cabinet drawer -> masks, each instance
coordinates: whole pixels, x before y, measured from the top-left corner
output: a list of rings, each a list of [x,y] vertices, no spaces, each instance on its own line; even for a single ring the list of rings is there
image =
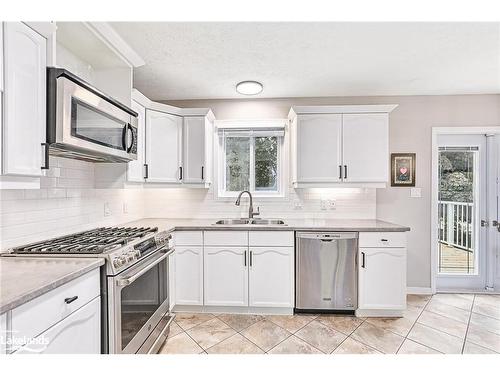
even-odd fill
[[[72,313],[96,297],[100,295],[100,290],[99,269],[95,269],[82,276],[63,285],[12,310],[12,315],[11,319],[13,336],[15,338],[31,338],[35,337]],[[73,297],[75,296],[79,297],[71,303],[66,303],[64,299]]]
[[[402,232],[360,232],[359,235],[359,247],[406,247],[406,233]]]
[[[248,231],[204,231],[204,246],[248,246]]]
[[[98,297],[56,324],[46,331],[38,338],[39,340],[23,346],[13,354],[30,354],[34,353],[47,354],[101,354],[100,342],[101,340],[100,319],[100,298]]]
[[[203,246],[203,231],[178,231],[180,232],[175,232],[173,236],[175,245],[184,246]]]
[[[289,247],[294,246],[294,231],[249,231],[249,246],[257,246],[261,247],[276,246],[281,247],[279,246]]]

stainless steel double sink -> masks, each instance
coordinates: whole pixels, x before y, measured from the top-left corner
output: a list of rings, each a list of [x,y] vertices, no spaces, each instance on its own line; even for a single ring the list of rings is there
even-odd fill
[[[215,222],[215,225],[286,225],[284,221],[280,219],[222,219]]]

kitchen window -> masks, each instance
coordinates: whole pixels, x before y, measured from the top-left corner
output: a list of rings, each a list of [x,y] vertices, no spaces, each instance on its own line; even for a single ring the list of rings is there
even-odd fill
[[[283,148],[285,129],[285,121],[240,121],[236,122],[222,121],[218,123],[218,156],[219,160],[218,177],[219,186],[218,191],[220,197],[232,197],[244,190],[249,190],[254,196],[269,197],[283,196]]]

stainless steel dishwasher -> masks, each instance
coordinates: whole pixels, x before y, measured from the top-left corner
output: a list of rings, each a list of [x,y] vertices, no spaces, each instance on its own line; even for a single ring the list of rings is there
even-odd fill
[[[295,310],[299,312],[316,311],[348,311],[357,309],[357,266],[358,234],[350,232],[341,233],[333,232],[297,232],[296,237],[296,305]]]

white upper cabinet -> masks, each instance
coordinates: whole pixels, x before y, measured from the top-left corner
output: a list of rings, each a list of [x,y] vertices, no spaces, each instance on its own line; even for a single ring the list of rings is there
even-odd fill
[[[385,187],[388,179],[389,165],[389,113],[397,106],[393,105],[351,105],[347,106],[308,106],[292,107],[289,116],[291,126],[292,182],[295,188],[340,186],[361,187]]]
[[[146,114],[146,182],[181,183],[181,176],[182,124],[182,117],[175,115],[147,109]]]
[[[204,116],[189,116],[184,117],[183,132],[183,183],[205,183],[207,180],[207,141],[206,143],[207,138],[211,137],[211,134],[207,134],[206,124],[206,120]]]
[[[137,146],[137,160],[130,161],[127,166],[127,180],[130,182],[144,182],[144,173],[145,155],[144,142],[145,130],[146,122],[145,124],[146,109],[141,105],[135,101],[133,101],[131,106],[134,111],[138,113]]]
[[[389,160],[389,144],[388,113],[362,113],[358,114],[343,114],[343,155],[344,173],[343,177],[344,181],[360,183],[369,182],[379,182],[384,183],[388,180]]]
[[[2,173],[6,175],[31,176],[40,176],[42,172],[41,168],[44,162],[42,155],[43,149],[41,143],[45,142],[46,102],[46,39],[23,23],[19,22],[3,22],[4,54],[4,95],[3,99],[4,119],[2,130],[3,141],[2,148]]]
[[[297,182],[316,182],[320,183],[329,182],[339,182],[339,169],[341,165],[342,145],[342,138],[341,134],[342,126],[342,115],[338,114],[308,114],[308,115],[298,115],[296,134],[299,141],[297,145]]]

